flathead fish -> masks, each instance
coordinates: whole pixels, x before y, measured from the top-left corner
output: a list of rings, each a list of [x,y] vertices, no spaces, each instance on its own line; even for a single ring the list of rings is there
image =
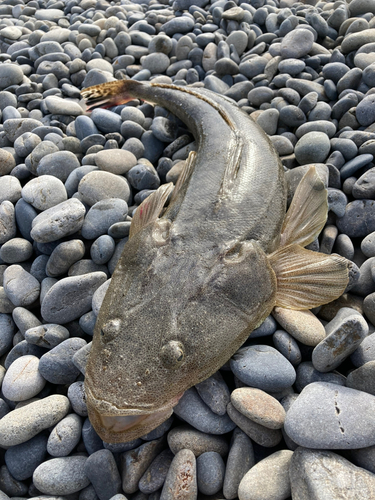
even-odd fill
[[[263,130],[231,100],[204,89],[123,80],[87,88],[81,92],[89,108],[125,103],[136,98],[165,107],[185,123],[196,138],[197,152],[191,152],[175,187],[172,183],[163,185],[140,205],[133,216],[129,239],[119,260],[98,316],[86,373],[85,386],[89,418],[103,440],[114,443],[132,440],[149,432],[168,418],[185,390],[212,375],[236,352],[253,330],[261,324],[275,306],[294,309],[309,309],[331,301],[341,295],[347,286],[350,262],[338,255],[327,255],[305,249],[318,235],[325,223],[328,209],[326,188],[312,166],[304,176],[286,215],[286,192],[283,167],[277,154]]]

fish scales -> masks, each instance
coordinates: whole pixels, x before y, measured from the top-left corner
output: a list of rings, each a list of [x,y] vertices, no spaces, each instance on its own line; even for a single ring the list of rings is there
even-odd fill
[[[251,333],[270,313],[275,305],[297,309],[307,309],[337,298],[346,288],[350,263],[341,257],[323,255],[303,248],[316,238],[325,223],[327,212],[327,193],[314,167],[310,169],[301,182],[286,216],[286,193],[283,169],[277,154],[263,130],[231,100],[206,90],[123,80],[85,89],[82,93],[90,107],[119,104],[137,98],[164,106],[186,123],[196,139],[197,151],[190,154],[165,210],[163,208],[173,188],[171,184],[163,185],[143,202],[133,216],[129,239],[119,260],[98,316],[86,373],[85,386],[90,420],[101,437],[108,442],[128,441],[147,433],[169,417],[184,391],[213,374],[233,355]]]

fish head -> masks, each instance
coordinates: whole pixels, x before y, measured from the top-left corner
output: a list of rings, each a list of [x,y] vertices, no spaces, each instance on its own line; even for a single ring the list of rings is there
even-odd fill
[[[171,223],[161,220],[138,233],[127,242],[103,302],[96,325],[92,347],[86,371],[85,387],[89,417],[95,429],[104,441],[113,443],[130,441],[148,433],[168,418],[185,390],[212,375],[228,360],[246,339],[250,332],[263,321],[273,308],[276,286],[274,274],[263,251],[255,242],[231,243],[225,247],[205,249],[199,247],[189,248],[184,237],[174,232]]]

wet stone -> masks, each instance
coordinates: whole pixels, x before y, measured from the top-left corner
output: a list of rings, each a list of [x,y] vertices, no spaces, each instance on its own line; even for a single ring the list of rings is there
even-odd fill
[[[275,349],[271,347],[263,345],[255,345],[257,346],[246,347],[239,350],[230,360],[230,366],[233,372],[241,381],[250,386],[258,388],[265,391],[276,392],[281,391],[293,385],[295,378],[295,371],[292,365]]]
[[[55,384],[69,384],[75,381],[80,372],[73,362],[73,357],[76,352],[84,346],[86,345],[86,341],[79,338],[70,338],[62,342],[41,357],[39,365],[39,372],[48,382]]]
[[[105,282],[107,278],[105,273],[99,271],[72,277],[64,278],[51,287],[44,297],[41,308],[41,312],[42,316],[45,321],[59,324],[63,324],[78,318],[83,314],[91,310],[91,306],[92,298],[97,288]]]
[[[69,400],[65,396],[59,395],[52,395],[12,411],[3,417],[0,421],[0,444],[3,446],[14,446],[25,442],[37,435],[43,430],[55,425],[66,415],[69,409]]]
[[[22,189],[22,198],[28,203],[38,210],[43,211],[57,205],[62,202],[67,200],[67,194],[64,185],[61,180],[51,175],[42,175],[29,181]]]
[[[2,391],[4,396],[11,401],[24,401],[37,395],[44,387],[46,382],[39,370],[40,361],[36,356],[26,355],[17,359],[11,364],[6,373],[2,385]]]
[[[73,413],[68,415],[57,424],[52,430],[49,436],[46,448],[49,454],[53,457],[61,457],[68,456],[78,444],[81,438],[82,422],[81,418]]]
[[[69,457],[54,458],[43,463],[34,471],[33,478],[33,482],[36,488],[43,493],[49,495],[68,495],[79,491],[89,485],[90,481],[85,473],[85,464],[88,458],[84,456],[71,456]]]
[[[371,446],[375,443],[374,432],[375,422],[374,415],[375,397],[369,394],[335,384],[319,382],[315,382],[306,386],[287,413],[284,427],[288,436],[301,446],[308,448],[335,449],[350,449]],[[358,411],[362,417],[358,420]]]
[[[187,390],[174,408],[174,413],[191,425],[201,431],[213,434],[223,434],[231,431],[235,426],[227,414],[222,415],[218,415],[212,412],[199,396],[195,388],[191,388]]]

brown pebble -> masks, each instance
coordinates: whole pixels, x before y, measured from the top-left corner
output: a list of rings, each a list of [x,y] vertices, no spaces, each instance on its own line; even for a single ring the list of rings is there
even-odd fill
[[[183,449],[176,454],[171,464],[162,490],[160,500],[196,500],[198,492],[197,488],[196,465],[196,459],[194,454],[191,450]]]
[[[326,337],[324,326],[322,324],[311,311],[306,310],[300,311],[282,308],[280,307],[275,307],[272,313],[277,322],[294,338],[305,345],[311,346],[315,346]]]

